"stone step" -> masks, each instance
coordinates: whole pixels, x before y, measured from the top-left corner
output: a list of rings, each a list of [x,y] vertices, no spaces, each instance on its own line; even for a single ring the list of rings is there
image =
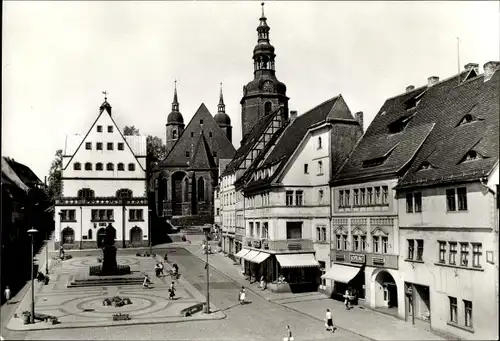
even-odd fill
[[[92,282],[80,282],[78,283],[72,282],[67,285],[68,288],[81,287],[96,287],[113,285],[113,286],[134,285],[142,285],[143,281],[141,280],[139,281],[115,281],[111,282],[106,281]]]

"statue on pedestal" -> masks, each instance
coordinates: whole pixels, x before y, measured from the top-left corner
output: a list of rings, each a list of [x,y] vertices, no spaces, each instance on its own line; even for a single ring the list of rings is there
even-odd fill
[[[115,236],[116,230],[109,224],[105,231],[105,235],[103,251],[103,263],[102,268],[101,275],[111,275],[118,274],[118,268],[117,264],[116,255],[117,250],[115,246],[114,247],[115,241]]]

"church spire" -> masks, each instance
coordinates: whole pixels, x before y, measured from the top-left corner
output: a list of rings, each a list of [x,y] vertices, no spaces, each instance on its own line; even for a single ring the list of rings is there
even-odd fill
[[[262,15],[259,20],[260,20],[260,24],[257,28],[258,36],[258,42],[254,49],[253,57],[254,61],[254,72],[265,70],[269,70],[268,73],[274,73],[275,69],[274,61],[275,57],[274,51],[274,47],[270,44],[269,35],[270,28],[267,24],[267,19],[264,13],[264,3],[261,3],[262,9]]]
[[[225,113],[225,106],[223,98],[222,83],[221,81],[220,86],[220,97],[218,107],[218,113]]]
[[[175,79],[174,82],[174,96],[172,104],[172,112],[178,112],[179,110],[179,105],[178,101],[176,85],[177,81]]]

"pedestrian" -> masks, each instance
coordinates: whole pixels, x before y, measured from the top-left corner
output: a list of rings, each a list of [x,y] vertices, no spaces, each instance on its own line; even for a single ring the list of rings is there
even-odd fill
[[[266,288],[266,282],[263,275],[262,277],[261,275],[260,281],[260,285],[262,290],[265,290]]]
[[[283,337],[283,341],[293,341],[294,339],[292,335],[291,329],[290,328],[288,324],[286,327],[286,333],[287,335],[284,339]]]
[[[144,275],[143,288],[149,288],[149,286],[150,280],[148,275],[146,274]]]
[[[330,309],[326,309],[326,311],[325,326],[327,331],[331,331],[334,332],[334,329],[332,315]]]
[[[243,285],[241,291],[240,289],[239,298],[239,303],[243,305],[244,303],[245,305],[245,301],[246,295],[245,288]]]
[[[6,299],[6,304],[10,304],[11,292],[9,287],[7,285],[4,291],[4,295]]]
[[[63,246],[61,246],[59,252],[61,260],[62,259],[64,259],[65,254],[65,250],[64,250]]]
[[[164,257],[164,262],[168,263],[168,254],[169,253],[165,252]]]
[[[163,262],[160,262],[159,266],[160,268],[160,273],[163,278],[164,275],[164,266]]]
[[[345,299],[344,303],[345,303],[346,310],[349,310],[349,290],[346,290],[345,293],[344,297]]]
[[[174,299],[175,295],[175,290],[176,290],[174,285],[174,281],[173,280],[169,289],[170,294],[169,295],[169,299]]]

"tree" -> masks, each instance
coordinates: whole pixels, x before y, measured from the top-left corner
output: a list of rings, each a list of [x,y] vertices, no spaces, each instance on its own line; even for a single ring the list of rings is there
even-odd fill
[[[54,160],[52,162],[49,172],[48,181],[48,185],[46,190],[46,194],[51,202],[56,197],[62,196],[62,176],[63,156],[62,148],[56,151]]]
[[[133,125],[131,126],[125,126],[123,130],[123,135],[128,136],[139,136],[140,134],[138,129]]]
[[[158,137],[149,135],[147,138],[147,155],[148,165],[149,171],[159,162],[163,160],[166,156],[166,146],[162,142],[162,140]]]

